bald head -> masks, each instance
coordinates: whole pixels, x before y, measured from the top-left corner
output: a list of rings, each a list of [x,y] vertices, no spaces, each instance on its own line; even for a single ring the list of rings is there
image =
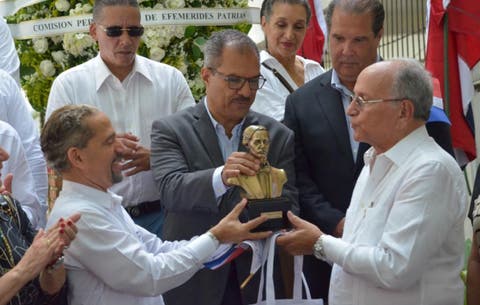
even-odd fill
[[[367,67],[360,73],[359,77],[367,74],[371,75],[375,74],[379,84],[383,87],[389,88],[389,95],[393,98],[401,98],[410,100],[414,106],[414,118],[424,121],[428,120],[433,99],[433,89],[431,75],[418,61],[411,59],[394,59],[394,60],[378,62]]]

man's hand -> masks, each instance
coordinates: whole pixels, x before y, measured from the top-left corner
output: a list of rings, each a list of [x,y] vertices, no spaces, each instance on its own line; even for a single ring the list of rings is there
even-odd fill
[[[294,229],[281,236],[277,237],[277,244],[282,247],[288,252],[293,255],[308,255],[313,253],[313,246],[318,239],[323,233],[315,225],[308,222],[296,216],[291,212],[289,211],[287,215]]]
[[[254,233],[249,232],[268,219],[267,217],[263,216],[258,217],[245,223],[241,223],[238,218],[245,207],[247,203],[247,199],[242,199],[227,216],[226,216],[216,225],[209,231],[218,239],[220,243],[239,243],[245,240],[251,240],[264,239],[271,235],[272,231],[258,232]]]
[[[342,237],[343,233],[344,225],[345,221],[345,217],[341,219],[337,225],[334,232],[333,233],[335,237],[340,238]]]
[[[150,170],[150,150],[142,146],[138,143],[139,139],[135,135],[128,133],[123,134],[118,134],[117,138],[122,145],[117,152],[121,155],[125,162],[122,166],[122,171],[126,170],[125,176],[131,176],[136,174],[142,171],[146,171]]]
[[[228,186],[230,185],[228,182],[228,178],[236,177],[241,174],[249,176],[253,176],[257,174],[257,173],[260,168],[260,160],[248,153],[244,152],[233,152],[228,158],[225,164],[221,175],[223,183]]]

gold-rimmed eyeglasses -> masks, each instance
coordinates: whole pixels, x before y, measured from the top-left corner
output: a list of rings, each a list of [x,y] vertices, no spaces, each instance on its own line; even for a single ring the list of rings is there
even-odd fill
[[[233,75],[227,75],[221,72],[214,68],[207,68],[212,71],[214,75],[217,74],[223,78],[227,83],[229,88],[233,90],[240,90],[244,86],[247,81],[249,86],[249,87],[252,91],[261,89],[267,80],[261,75],[255,77],[249,78],[245,78]]]
[[[363,106],[367,104],[371,104],[385,102],[396,102],[405,100],[407,98],[401,98],[381,99],[377,99],[365,100],[363,97],[355,95],[350,97],[351,98],[351,102],[355,103],[356,106],[358,106],[358,108],[362,108]]]

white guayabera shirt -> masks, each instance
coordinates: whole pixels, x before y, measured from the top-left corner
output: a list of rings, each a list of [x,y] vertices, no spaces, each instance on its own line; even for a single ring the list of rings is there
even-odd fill
[[[385,153],[377,155],[373,147],[365,153],[365,166],[360,175],[354,190],[350,206],[347,211],[343,237],[339,239],[329,236],[323,237],[323,245],[327,259],[334,263],[330,284],[329,305],[387,305],[462,305],[464,286],[459,275],[463,267],[464,253],[464,221],[466,213],[467,196],[464,178],[455,160],[437,145],[422,126],[404,138]]]

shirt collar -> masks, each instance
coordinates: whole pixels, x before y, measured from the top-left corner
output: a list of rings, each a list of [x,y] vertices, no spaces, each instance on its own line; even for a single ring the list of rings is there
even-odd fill
[[[114,76],[105,63],[101,57],[100,53],[94,58],[94,64],[97,68],[95,70],[96,78],[96,90],[98,91],[105,82],[109,77],[114,77]],[[152,83],[152,75],[143,62],[143,58],[137,55],[136,55],[133,68],[129,75],[127,79],[133,75],[137,73],[144,76],[148,80]]]
[[[220,130],[224,132],[225,134],[225,130],[223,126],[217,121],[214,118],[209,110],[208,106],[207,97],[205,97],[204,100],[204,104],[207,112],[214,127],[214,128],[217,132]],[[245,121],[246,117],[244,117],[241,122],[234,126],[234,127],[231,134],[236,135],[240,134],[243,125]]]
[[[73,192],[79,194],[84,197],[90,201],[94,202],[100,206],[110,209],[117,205],[121,205],[123,198],[110,191],[105,192],[89,186],[64,179],[62,185],[62,192],[68,193]]]
[[[331,86],[338,91],[344,96],[353,96],[353,92],[343,85],[340,80],[337,73],[336,73],[335,69],[332,69]]]
[[[374,147],[370,147],[364,154],[364,163],[371,165],[374,161],[376,157],[380,156],[384,156],[393,162],[396,166],[400,166],[405,163],[406,160],[412,152],[412,151],[418,147],[421,143],[429,138],[425,125],[422,125],[403,138],[387,151],[381,154],[377,154]]]

